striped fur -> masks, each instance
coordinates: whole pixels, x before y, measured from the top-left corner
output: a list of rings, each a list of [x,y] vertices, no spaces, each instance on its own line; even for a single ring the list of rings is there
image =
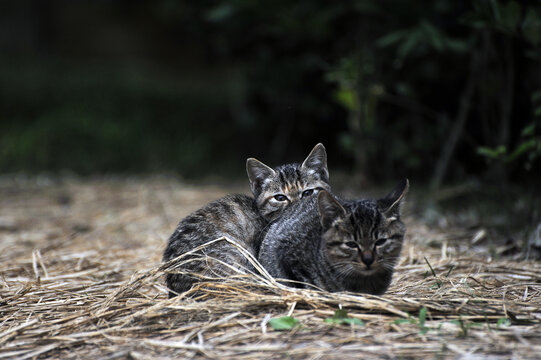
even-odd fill
[[[272,169],[253,158],[247,160],[247,170],[253,195],[263,217],[270,221],[274,220],[280,215],[281,211],[293,203],[302,198],[305,191],[313,190],[312,195],[316,194],[319,190],[330,190],[325,149],[322,144],[317,144],[302,164],[288,164]],[[280,198],[281,194],[285,198]]]
[[[273,169],[253,158],[247,160],[247,172],[254,197],[243,195],[230,195],[212,202],[181,220],[175,231],[171,236],[163,255],[163,261],[171,260],[215,239],[226,237],[240,244],[253,255],[257,256],[261,238],[260,234],[270,221],[278,218],[283,210],[303,197],[314,197],[322,189],[329,190],[325,147],[318,143],[302,164],[290,164],[279,166]],[[184,259],[176,271],[166,275],[166,282],[170,292],[170,297],[190,289],[200,275],[211,277],[222,276],[232,272],[228,265],[236,269],[251,269],[250,264],[235,247],[224,241],[219,241]]]
[[[375,294],[383,294],[390,284],[395,265],[399,257],[406,228],[400,217],[400,204],[409,186],[407,179],[398,185],[388,196],[379,200],[362,200],[350,201],[338,200],[325,191],[320,192],[319,196],[296,204],[285,210],[281,218],[271,224],[263,240],[258,260],[274,277],[294,281],[293,286],[307,286],[299,283],[310,284],[328,291],[348,291]]]

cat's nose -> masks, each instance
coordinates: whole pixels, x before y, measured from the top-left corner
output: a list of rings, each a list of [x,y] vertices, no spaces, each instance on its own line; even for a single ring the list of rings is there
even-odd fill
[[[368,267],[374,262],[374,258],[372,252],[368,251],[364,251],[361,256],[362,260],[367,266]]]

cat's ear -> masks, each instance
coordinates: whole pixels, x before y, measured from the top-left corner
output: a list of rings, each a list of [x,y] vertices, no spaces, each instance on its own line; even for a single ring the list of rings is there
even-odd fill
[[[313,172],[318,173],[323,181],[328,182],[329,180],[329,173],[327,167],[327,156],[325,148],[322,143],[318,143],[312,150],[302,164],[301,167],[308,170]]]
[[[409,187],[409,183],[408,179],[403,179],[400,183],[396,185],[394,189],[385,197],[377,201],[378,206],[383,213],[387,217],[399,217],[400,210],[400,206],[404,197],[408,191]]]
[[[342,205],[328,192],[324,190],[321,190],[318,195],[318,209],[320,216],[320,220],[322,225],[324,229],[331,227],[336,220],[340,218],[345,216],[346,212]]]
[[[275,175],[275,171],[263,163],[254,158],[248,158],[246,162],[246,168],[250,183],[250,186],[253,194],[256,196],[262,191],[262,187],[266,179],[268,179],[274,175]]]

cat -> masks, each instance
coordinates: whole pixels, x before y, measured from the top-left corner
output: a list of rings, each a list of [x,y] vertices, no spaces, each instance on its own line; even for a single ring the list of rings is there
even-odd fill
[[[410,184],[406,178],[401,182],[384,198],[377,200],[358,200],[350,201],[338,200],[326,190],[320,191],[317,197],[294,204],[284,211],[280,219],[270,224],[262,242],[258,258],[260,262],[273,277],[288,280],[288,284],[299,287],[304,287],[309,284],[330,292],[347,291],[379,295],[384,293],[389,287],[395,266],[400,254],[406,228],[400,217],[400,206]]]
[[[239,243],[256,258],[261,240],[260,234],[270,221],[276,220],[284,209],[302,198],[315,197],[320,190],[330,190],[326,150],[322,143],[315,146],[302,164],[287,164],[272,168],[253,158],[247,159],[246,168],[253,197],[240,194],[229,195],[210,203],[181,220],[176,229],[169,239],[163,257],[163,261],[168,261],[215,239],[226,237]],[[166,284],[170,290],[169,298],[186,291],[197,281],[197,277],[189,274],[216,275],[225,275],[230,273],[228,267],[219,261],[238,269],[251,267],[245,257],[231,244],[224,241],[219,241],[208,246],[195,255],[190,257],[191,261],[182,266],[177,273],[167,273]],[[202,260],[201,255],[209,255]]]

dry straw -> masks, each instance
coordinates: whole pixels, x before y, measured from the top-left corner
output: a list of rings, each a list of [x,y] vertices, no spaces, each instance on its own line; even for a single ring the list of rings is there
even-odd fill
[[[173,221],[194,204],[217,196],[218,190],[181,189],[178,184],[158,179],[127,182],[102,181],[65,183],[43,187],[24,184],[15,189],[12,183],[0,187],[0,216],[17,225],[0,231],[0,243],[4,251],[0,255],[0,359],[71,358],[117,359],[217,358],[224,359],[296,358],[352,359],[365,358],[538,358],[541,353],[541,263],[492,258],[476,241],[475,248],[467,248],[479,232],[449,231],[442,233],[407,219],[410,234],[392,286],[384,296],[375,296],[290,288],[272,279],[249,253],[243,252],[258,272],[254,274],[239,269],[226,278],[204,278],[187,293],[168,300],[163,278],[165,273],[182,269],[183,262],[194,260],[181,256],[166,263],[160,263],[160,257]],[[287,331],[273,330],[271,319],[290,315],[300,324]],[[338,309],[345,309],[349,318],[362,320],[364,325],[326,322]],[[55,202],[55,197],[65,191],[74,198],[70,207]],[[241,250],[233,240],[223,238],[211,241],[227,241]],[[427,239],[434,239],[429,247]]]

